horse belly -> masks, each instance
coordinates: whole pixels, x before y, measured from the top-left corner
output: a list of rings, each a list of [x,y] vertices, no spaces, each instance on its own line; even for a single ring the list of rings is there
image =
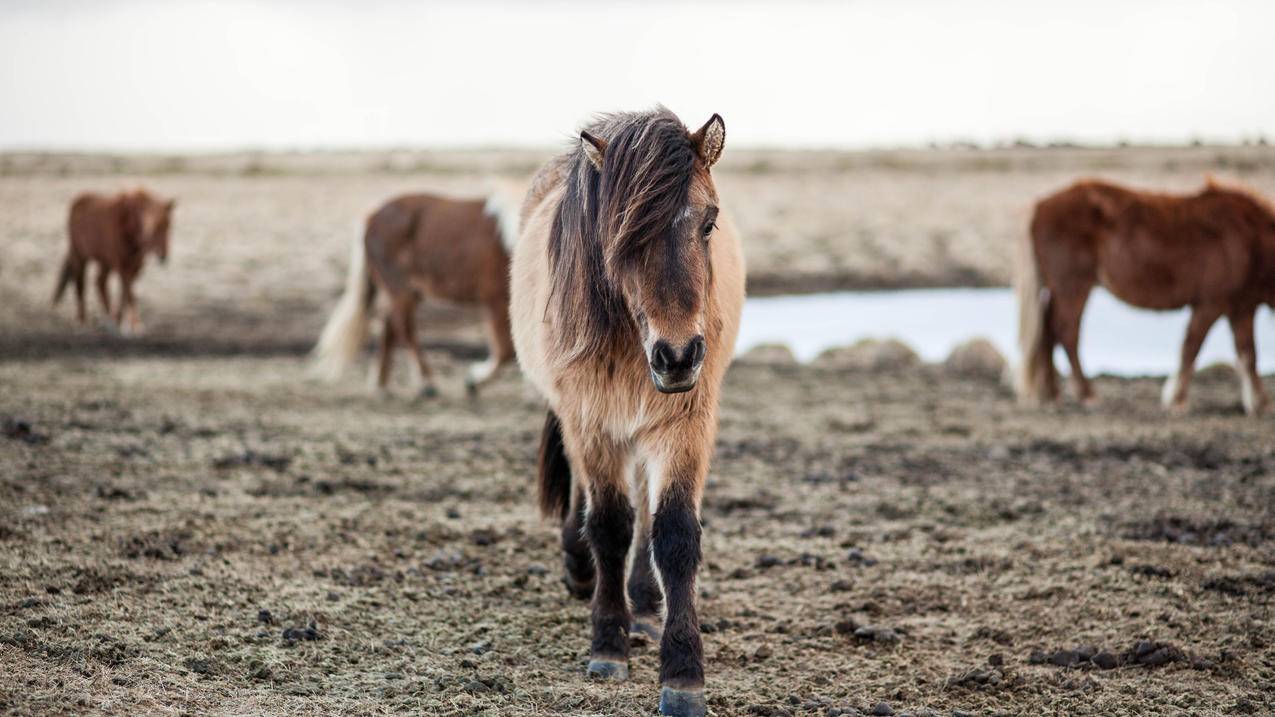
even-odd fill
[[[1111,293],[1124,302],[1137,307],[1154,310],[1170,310],[1194,303],[1199,295],[1199,264],[1185,264],[1177,251],[1149,244],[1136,238],[1119,237],[1100,242],[1098,254],[1098,277],[1101,284]]]

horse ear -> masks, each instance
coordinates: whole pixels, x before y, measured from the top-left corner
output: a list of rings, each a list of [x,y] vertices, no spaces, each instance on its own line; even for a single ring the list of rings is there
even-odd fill
[[[607,142],[603,139],[596,136],[586,130],[582,130],[580,136],[581,140],[581,144],[587,158],[597,171],[601,171],[604,157],[607,146]]]
[[[723,119],[715,112],[704,125],[691,136],[692,141],[701,159],[707,167],[712,167],[719,159],[723,151],[726,133]]]

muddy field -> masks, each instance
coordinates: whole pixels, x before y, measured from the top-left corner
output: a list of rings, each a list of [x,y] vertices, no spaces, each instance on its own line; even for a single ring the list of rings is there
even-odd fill
[[[466,311],[435,309],[424,329],[445,395],[418,403],[401,384],[390,398],[372,398],[358,377],[334,387],[305,379],[303,356],[340,284],[354,219],[386,194],[411,188],[478,189],[492,176],[512,181],[534,155],[395,157],[259,158],[123,159],[8,157],[0,168],[0,687],[0,714],[652,714],[658,690],[656,647],[637,644],[629,684],[587,682],[588,606],[570,599],[561,584],[555,529],[534,514],[530,476],[543,410],[511,373],[475,403],[462,397],[464,362],[484,352]],[[738,362],[727,377],[720,439],[704,508],[706,564],[699,583],[711,712],[718,715],[957,714],[1227,715],[1275,713],[1275,418],[1243,418],[1234,376],[1218,370],[1201,376],[1190,416],[1165,416],[1158,408],[1158,380],[1098,379],[1102,406],[1021,410],[995,379],[952,376],[936,365],[872,371],[753,359]],[[741,156],[721,174],[722,191],[737,194],[757,289],[1000,282],[1032,196],[1097,163],[1095,171],[1169,188],[1189,188],[1208,167],[1275,191],[1275,165],[1267,149],[1198,150]],[[138,179],[181,197],[170,267],[148,269],[139,292],[148,336],[129,341],[70,324],[70,306],[48,310],[65,201],[80,187],[111,188]]]

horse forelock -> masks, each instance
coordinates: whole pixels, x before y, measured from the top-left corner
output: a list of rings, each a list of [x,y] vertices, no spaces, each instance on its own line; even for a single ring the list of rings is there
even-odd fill
[[[687,212],[697,157],[686,128],[672,113],[660,107],[652,112],[609,115],[601,118],[587,129],[608,142],[601,170],[595,170],[579,145],[568,155],[569,172],[550,234],[549,248],[552,277],[551,309],[557,314],[561,347],[572,359],[607,349],[619,340],[633,335],[636,328],[620,291],[619,280],[652,241],[672,240],[675,227]]]

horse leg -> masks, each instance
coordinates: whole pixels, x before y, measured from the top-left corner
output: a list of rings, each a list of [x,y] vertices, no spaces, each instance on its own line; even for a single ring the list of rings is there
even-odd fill
[[[1236,366],[1240,378],[1242,403],[1246,414],[1253,416],[1260,415],[1268,405],[1269,400],[1260,375],[1257,370],[1256,352],[1254,333],[1254,310],[1232,312],[1227,316],[1232,329],[1237,357]]]
[[[577,481],[574,487],[568,516],[564,522],[561,533],[563,557],[565,572],[563,582],[570,594],[577,599],[584,600],[590,599],[594,592],[595,572],[589,542],[585,534],[585,528],[587,509],[587,499],[581,485]]]
[[[684,429],[661,437],[667,439],[677,435],[680,440],[657,440],[653,446],[676,447],[668,460],[648,461],[648,466],[657,466],[648,475],[649,504],[654,510],[651,528],[652,554],[663,590],[666,609],[660,649],[661,714],[688,717],[702,717],[706,711],[704,692],[703,650],[695,604],[696,578],[701,559],[700,501],[708,467],[708,451],[702,441],[687,441],[685,437],[705,434],[704,428],[678,427]]]
[[[507,301],[503,298],[488,305],[488,331],[490,354],[486,360],[472,365],[469,370],[465,382],[467,393],[472,397],[476,397],[479,389],[496,378],[502,368],[512,361],[515,355],[510,326],[509,311]]]
[[[418,339],[415,318],[415,309],[418,301],[417,294],[410,293],[400,302],[396,302],[394,314],[398,322],[398,332],[404,339],[417,364],[418,376],[423,385],[417,395],[421,398],[433,398],[437,396],[438,392],[433,379],[433,375]]]
[[[395,339],[395,324],[392,313],[385,315],[380,343],[379,366],[376,379],[375,389],[382,393],[386,391],[392,366],[393,354]]]
[[[87,323],[87,314],[85,296],[85,284],[87,265],[87,260],[81,260],[73,268],[73,278],[75,286],[77,318],[78,323],[83,325]]]
[[[99,268],[96,282],[99,298],[104,312],[106,316],[112,315],[112,309],[108,283],[110,272],[108,265],[102,264]]]
[[[1060,291],[1051,303],[1052,332],[1058,343],[1062,345],[1069,361],[1071,372],[1070,379],[1078,400],[1086,404],[1096,403],[1096,397],[1091,383],[1085,375],[1081,366],[1078,349],[1081,322],[1084,309],[1092,287],[1071,287],[1066,291]]]
[[[1162,393],[1162,403],[1164,407],[1176,412],[1185,411],[1190,382],[1193,376],[1195,360],[1202,344],[1210,329],[1222,313],[1220,309],[1212,306],[1199,305],[1193,308],[1181,351],[1179,371],[1167,380]]]
[[[655,575],[651,547],[651,532],[652,514],[648,504],[644,503],[637,506],[637,526],[627,590],[634,615],[632,632],[641,633],[658,642],[662,635],[662,619],[660,615],[663,600],[663,596]],[[638,481],[637,495],[645,495],[647,491],[645,478]]]
[[[140,318],[135,295],[133,291],[133,283],[137,275],[121,272],[121,297],[119,305],[119,319],[116,321],[124,335],[138,336],[144,331]],[[128,329],[125,330],[123,322],[126,317],[128,322]]]
[[[577,475],[573,461],[573,477],[579,475],[585,478],[588,507],[585,519],[585,530],[592,553],[596,573],[592,605],[592,637],[588,672],[592,677],[628,679],[629,633],[632,619],[625,592],[625,568],[633,537],[634,511],[629,499],[623,471],[626,449],[603,437],[592,437],[580,450],[574,451],[581,469]],[[569,438],[569,433],[564,432],[564,439]]]

